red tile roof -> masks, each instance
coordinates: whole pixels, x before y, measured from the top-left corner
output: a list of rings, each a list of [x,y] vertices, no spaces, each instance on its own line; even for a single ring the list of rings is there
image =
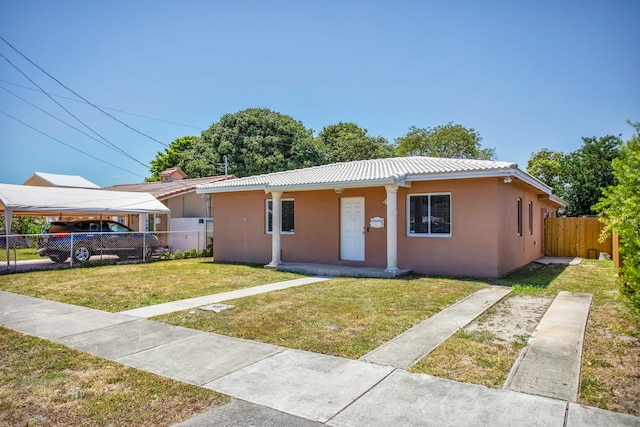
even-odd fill
[[[163,200],[169,198],[185,193],[195,191],[196,185],[208,184],[225,180],[225,176],[213,176],[209,177],[177,180],[169,182],[150,182],[131,184],[123,184],[105,188],[103,190],[115,191],[138,192],[146,192],[151,194],[159,200]],[[229,175],[226,179],[234,179],[235,175]]]

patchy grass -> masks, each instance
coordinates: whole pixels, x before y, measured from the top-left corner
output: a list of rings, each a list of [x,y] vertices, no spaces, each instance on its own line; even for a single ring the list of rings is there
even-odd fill
[[[511,367],[519,352],[526,344],[526,337],[515,342],[501,343],[489,331],[477,331],[469,332],[461,330],[454,335],[411,369],[412,372],[421,372],[441,377],[493,387],[501,388],[507,377]]]
[[[303,276],[297,274],[264,269],[263,266],[217,263],[208,260],[195,259],[180,260],[135,264],[112,265],[96,267],[42,271],[0,275],[0,290],[8,291],[108,311],[117,312],[172,301],[298,278]]]
[[[519,310],[511,310],[511,295],[491,308],[470,325],[459,331],[410,369],[411,372],[425,373],[458,381],[469,382],[495,388],[501,388],[507,377],[510,370],[520,351],[527,343],[529,336],[528,331],[519,324],[517,316]],[[503,330],[504,322],[510,323],[507,330]],[[531,324],[531,332],[535,326]]]
[[[186,327],[295,348],[350,358],[358,358],[437,312],[486,285],[476,281],[411,276],[413,277],[388,280],[376,279],[338,279],[226,302],[235,305],[236,309],[216,314],[208,311],[196,310],[191,314],[187,311],[157,317],[156,320]]]
[[[230,398],[209,390],[171,380],[131,368],[37,338],[23,335],[0,327],[0,425],[48,426],[168,426],[187,419],[216,405],[227,403]]]
[[[513,286],[512,295],[543,296],[555,297],[559,291],[584,292],[594,295],[587,324],[583,351],[579,403],[636,415],[640,413],[640,321],[620,297],[616,282],[616,272],[611,261],[585,260],[581,265],[567,267],[532,264],[502,279],[495,281],[496,284]],[[412,370],[452,379],[495,387],[501,387],[523,344],[510,345],[459,332],[416,366]]]
[[[497,303],[474,321],[451,338],[412,368],[412,372],[422,372],[445,377],[455,380],[475,383],[490,387],[501,388],[506,380],[509,372],[519,353],[524,347],[552,300],[549,296],[516,295],[512,292],[509,296]]]
[[[15,250],[11,247],[9,254],[9,260],[12,262],[16,260],[37,260],[42,259],[38,252],[37,248],[33,247],[16,249]],[[2,263],[6,263],[6,248],[0,248],[0,260]]]

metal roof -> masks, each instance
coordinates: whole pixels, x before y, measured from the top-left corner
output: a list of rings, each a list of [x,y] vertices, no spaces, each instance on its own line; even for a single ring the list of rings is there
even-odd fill
[[[197,186],[196,193],[208,193],[262,190],[268,193],[274,191],[297,191],[363,187],[387,185],[409,186],[411,181],[476,178],[487,177],[515,177],[547,194],[552,195],[551,188],[527,173],[519,169],[515,163],[484,160],[439,158],[416,156],[365,160],[331,164],[287,171],[278,172],[201,185]]]
[[[48,173],[39,172],[35,172],[34,175],[25,181],[24,185],[29,185],[30,181],[37,177],[47,182],[55,187],[81,188],[96,189],[101,188],[96,184],[78,175],[68,175]]]

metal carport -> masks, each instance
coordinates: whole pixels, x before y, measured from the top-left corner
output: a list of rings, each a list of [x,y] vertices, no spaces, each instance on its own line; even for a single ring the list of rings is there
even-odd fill
[[[6,236],[11,234],[11,222],[14,215],[63,216],[79,216],[102,215],[114,216],[124,214],[165,214],[170,218],[170,210],[162,203],[149,193],[114,191],[74,188],[43,187],[5,184],[0,184],[0,214],[4,215]],[[9,245],[7,245],[7,267],[9,267]]]

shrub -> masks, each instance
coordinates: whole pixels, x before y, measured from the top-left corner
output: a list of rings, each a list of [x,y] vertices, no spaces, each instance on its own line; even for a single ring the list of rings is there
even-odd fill
[[[607,188],[604,192],[604,196],[595,207],[600,213],[600,218],[606,225],[603,235],[611,230],[620,236],[620,252],[623,257],[623,265],[621,269],[621,293],[627,297],[638,314],[640,314],[640,137],[638,133],[640,129],[640,123],[635,123],[636,133],[631,140],[622,145],[619,158],[613,161],[614,174],[618,181],[617,185]]]
[[[198,252],[197,249],[191,249],[184,252],[184,257],[187,258],[195,258],[198,256]]]

